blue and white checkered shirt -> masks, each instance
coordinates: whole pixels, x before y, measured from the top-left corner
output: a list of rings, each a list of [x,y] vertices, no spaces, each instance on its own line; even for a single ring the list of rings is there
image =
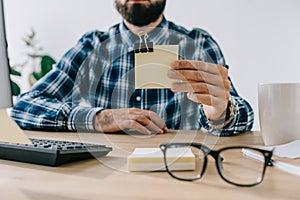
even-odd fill
[[[10,114],[23,129],[31,129],[63,131],[95,131],[93,121],[97,113],[104,109],[130,108],[134,107],[154,111],[165,121],[168,128],[173,129],[198,130],[204,128],[216,135],[232,135],[242,132],[251,130],[254,118],[253,110],[247,101],[240,97],[232,84],[230,93],[235,112],[234,118],[224,127],[220,129],[211,126],[204,113],[202,105],[191,101],[187,98],[186,93],[174,93],[169,89],[135,89],[134,74],[134,43],[139,42],[139,38],[128,30],[123,22],[110,28],[107,32],[93,31],[84,35],[74,47],[70,49],[47,75],[32,87],[30,91],[20,95]],[[149,33],[148,40],[157,45],[179,45],[179,59],[192,60],[199,60],[218,64],[227,67],[220,48],[213,38],[205,30],[198,29],[188,30],[164,19],[157,28]]]

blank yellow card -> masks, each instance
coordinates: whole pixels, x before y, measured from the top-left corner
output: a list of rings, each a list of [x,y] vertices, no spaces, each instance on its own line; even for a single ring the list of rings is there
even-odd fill
[[[136,89],[157,88],[170,88],[174,80],[167,78],[167,72],[170,68],[170,64],[174,61],[178,60],[178,45],[160,45],[158,46],[154,46],[154,52],[144,53],[135,53],[135,85]]]

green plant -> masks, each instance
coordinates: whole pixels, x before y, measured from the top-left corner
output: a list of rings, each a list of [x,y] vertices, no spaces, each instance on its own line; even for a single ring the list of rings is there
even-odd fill
[[[19,77],[23,78],[25,77],[21,77],[23,74],[21,74],[20,70],[23,71],[25,67],[29,67],[30,73],[27,78],[26,76],[25,79],[29,81],[30,86],[31,86],[37,81],[47,74],[52,68],[52,65],[56,63],[56,62],[52,57],[47,54],[43,53],[43,48],[40,46],[38,41],[36,37],[36,33],[33,28],[32,30],[31,28],[30,32],[23,37],[22,40],[25,44],[26,48],[26,57],[25,61],[21,64],[18,64],[10,68],[10,74],[14,76],[19,76]],[[21,91],[21,90],[19,86],[16,82],[12,81],[12,92],[14,96],[20,95]]]
[[[56,63],[55,61],[50,55],[43,53],[43,49],[39,44],[38,40],[36,38],[36,32],[32,28],[29,33],[25,35],[22,39],[26,47],[26,57],[25,61],[21,64],[18,64],[10,68],[10,74],[14,76],[18,76],[19,77],[24,78],[23,75],[24,74],[19,71],[23,71],[25,67],[30,67],[30,73],[27,78],[26,76],[25,78],[29,81],[30,86],[31,86],[37,81],[47,74],[52,68],[52,65]],[[19,86],[16,82],[12,81],[12,92],[14,96],[20,95],[21,91],[21,90]]]
[[[12,88],[12,92],[13,96],[16,96],[20,94],[21,92],[21,90],[17,83],[16,83],[13,81],[11,81]],[[21,73],[14,69],[15,68],[10,67],[10,74],[14,76],[19,76],[20,78],[21,74]]]
[[[38,71],[34,71],[30,74],[29,79],[30,84],[32,85],[37,81],[47,74],[52,68],[52,65],[56,63],[54,59],[48,55],[40,55],[36,57],[39,58],[40,58],[40,70]]]
[[[52,68],[52,65],[56,63],[56,62],[50,55],[43,53],[43,48],[39,45],[34,29],[30,29],[32,30],[22,38],[22,40],[27,48],[25,61],[21,64],[16,65],[11,67],[10,70],[10,74],[14,76],[18,76],[20,77],[24,75],[18,71],[23,71],[25,67],[29,67],[31,68],[28,77],[24,77],[29,81],[30,86],[31,86],[37,81],[47,74]],[[12,92],[14,96],[20,95],[21,91],[21,90],[19,86],[16,82],[12,81]]]
[[[33,69],[30,75],[29,74],[29,79],[30,85],[32,85],[37,81],[47,74],[52,68],[53,64],[57,63],[56,62],[50,55],[43,53],[43,48],[38,44],[38,40],[36,38],[36,34],[34,30],[35,29],[31,29],[31,32],[24,37],[23,40],[29,50],[27,54],[28,58],[27,62],[25,62],[26,64],[30,63],[31,66],[32,64]]]

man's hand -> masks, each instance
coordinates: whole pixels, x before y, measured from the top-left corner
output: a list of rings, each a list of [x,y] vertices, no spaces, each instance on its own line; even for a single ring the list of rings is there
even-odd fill
[[[155,112],[151,111],[134,108],[124,109],[112,109],[102,110],[95,118],[94,124],[97,131],[106,132],[114,132],[123,130],[128,129],[132,129],[137,131],[143,134],[149,135],[150,134],[157,134],[155,133],[161,134],[167,132],[168,130],[165,123]]]
[[[219,65],[197,61],[178,60],[171,64],[171,70],[168,71],[168,78],[179,80],[172,84],[172,91],[177,92],[188,92],[188,98],[194,102],[203,104],[204,111],[208,119],[213,120],[219,119],[226,110],[230,94],[230,81],[228,78],[228,70],[224,67]]]

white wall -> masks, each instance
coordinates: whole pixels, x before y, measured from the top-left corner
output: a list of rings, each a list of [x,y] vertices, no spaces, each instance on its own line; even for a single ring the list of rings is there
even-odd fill
[[[300,53],[300,0],[294,0],[179,0],[167,0],[166,18],[189,28],[196,27],[203,28],[210,32],[219,43],[230,67],[230,75],[240,94],[248,100],[254,108],[256,117],[254,129],[259,130],[257,106],[257,84],[261,82],[300,82],[300,65],[299,61]],[[10,58],[12,63],[19,62],[24,54],[21,37],[33,27],[36,31],[41,43],[49,53],[57,59],[76,42],[79,37],[88,30],[97,29],[106,30],[108,26],[117,23],[121,18],[113,7],[113,0],[4,0],[7,18],[7,28]]]

